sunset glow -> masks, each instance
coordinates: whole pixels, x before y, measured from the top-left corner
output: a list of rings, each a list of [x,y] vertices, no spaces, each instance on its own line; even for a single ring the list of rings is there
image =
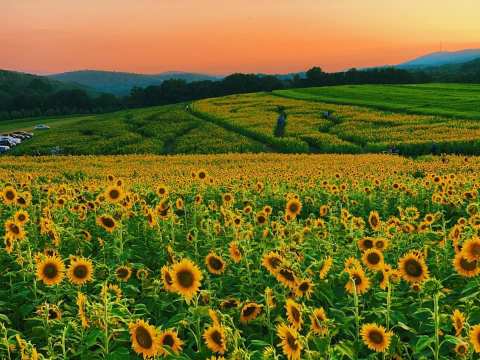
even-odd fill
[[[55,0],[4,0],[0,6],[0,68],[44,74],[82,69],[94,69],[151,73],[174,70],[221,74],[237,71],[247,72],[283,73],[303,70],[317,64],[329,72],[355,67],[395,64],[429,52],[480,47],[480,20],[480,2],[476,0],[421,0],[388,1],[378,0],[231,0],[227,1],[207,0],[89,0],[77,1]]]

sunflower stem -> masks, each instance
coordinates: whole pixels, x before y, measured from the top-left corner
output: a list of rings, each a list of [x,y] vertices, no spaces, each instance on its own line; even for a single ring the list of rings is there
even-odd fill
[[[435,336],[435,346],[434,359],[437,360],[439,359],[440,342],[439,339],[440,326],[439,311],[439,300],[440,294],[441,293],[437,292],[434,295],[434,316]]]

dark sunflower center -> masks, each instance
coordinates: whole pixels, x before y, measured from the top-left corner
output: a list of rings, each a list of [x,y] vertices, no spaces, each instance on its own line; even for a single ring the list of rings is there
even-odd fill
[[[147,329],[143,327],[138,327],[135,333],[136,339],[139,344],[142,348],[148,349],[152,347],[153,343],[152,337],[151,336]]]
[[[296,213],[298,210],[298,205],[295,203],[293,203],[289,205],[289,211],[292,213]]]
[[[380,332],[376,330],[371,330],[368,336],[371,342],[372,342],[375,344],[382,344],[384,339],[383,334]]]
[[[364,240],[364,244],[365,248],[369,249],[373,247],[373,241],[369,239],[365,239],[367,240]]]
[[[162,341],[163,345],[166,345],[170,347],[173,347],[174,343],[174,339],[173,339],[172,335],[168,334],[164,336]]]
[[[214,330],[211,335],[211,340],[219,346],[223,346],[223,340],[222,336],[220,332],[216,330]]]
[[[362,278],[357,274],[353,274],[352,278],[353,278],[355,285],[358,286],[362,283]]]
[[[13,191],[9,190],[7,192],[6,190],[5,196],[9,201],[10,199],[10,201],[15,199],[15,193]]]
[[[58,315],[57,312],[52,309],[49,309],[48,314],[48,318],[51,320],[53,320],[57,319]]]
[[[374,226],[378,225],[378,220],[375,216],[371,218],[371,222],[373,226]]]
[[[74,267],[73,273],[75,277],[81,279],[86,278],[88,274],[88,270],[87,266],[83,265],[78,265]]]
[[[257,219],[260,224],[263,224],[266,220],[266,218],[264,216],[260,215]]]
[[[200,179],[204,179],[206,177],[206,173],[202,172],[199,172],[199,177]]]
[[[26,217],[24,214],[19,214],[18,216],[18,220],[22,222],[25,221]]]
[[[256,306],[250,305],[243,309],[243,311],[242,311],[244,316],[247,317],[251,315],[255,312],[256,308]]]
[[[472,271],[476,269],[477,267],[477,261],[473,261],[471,262],[464,258],[462,258],[460,262],[461,268],[468,271]]]
[[[17,235],[20,233],[20,228],[15,224],[11,224],[9,228],[11,232]]]
[[[463,345],[459,345],[458,349],[457,347],[459,353],[462,354],[466,353],[466,346],[462,344]]]
[[[275,269],[279,267],[281,263],[281,260],[275,257],[273,257],[269,259],[269,263],[272,268]]]
[[[26,200],[24,198],[20,197],[17,199],[18,204],[23,205],[27,204],[26,203]]]
[[[300,284],[299,289],[303,292],[304,292],[308,291],[309,288],[309,284],[306,282],[304,282]]]
[[[379,249],[383,249],[385,245],[383,241],[378,241],[375,243],[375,247]]]
[[[296,351],[298,348],[297,342],[294,336],[289,332],[286,335],[286,340],[290,348],[294,351]]]
[[[295,279],[293,272],[287,269],[281,269],[279,273],[280,273],[281,277],[282,276],[289,281],[294,281]]]
[[[109,192],[109,195],[112,200],[113,199],[118,199],[120,195],[120,192],[116,189],[114,189]]]
[[[117,270],[117,276],[122,279],[127,277],[128,275],[128,270],[125,268],[121,268]]]
[[[191,271],[187,270],[182,270],[177,273],[177,277],[178,281],[182,287],[186,288],[190,288],[193,285],[194,281],[194,277]]]
[[[368,254],[367,259],[370,264],[375,265],[379,263],[380,261],[380,256],[376,253],[375,252],[373,253]]]
[[[113,220],[114,219],[108,218],[102,218],[102,223],[108,228],[113,228],[115,224]]]
[[[409,275],[413,277],[419,277],[423,274],[423,270],[421,265],[417,260],[413,259],[410,259],[406,261],[405,266],[405,272]]]
[[[291,310],[292,316],[295,322],[299,322],[300,320],[300,312],[296,307],[292,307]]]
[[[45,265],[43,272],[44,276],[50,279],[52,279],[56,277],[58,273],[58,269],[56,265],[57,264],[49,263]]]
[[[215,270],[221,270],[223,267],[223,262],[219,259],[215,257],[211,257],[209,260],[209,265]]]

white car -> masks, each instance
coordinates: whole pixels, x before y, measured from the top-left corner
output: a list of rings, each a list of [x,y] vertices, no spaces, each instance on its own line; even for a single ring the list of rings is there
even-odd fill
[[[10,149],[10,147],[8,146],[0,146],[0,154],[3,153],[8,152]]]
[[[39,130],[45,130],[50,129],[50,127],[44,124],[39,124],[35,126],[34,129]]]

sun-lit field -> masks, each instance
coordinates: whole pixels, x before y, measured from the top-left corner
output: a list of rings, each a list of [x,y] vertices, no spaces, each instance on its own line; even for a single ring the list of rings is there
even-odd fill
[[[9,151],[13,155],[46,155],[55,153],[75,155],[150,154],[193,154],[278,152],[283,153],[379,153],[396,149],[403,155],[410,156],[446,153],[480,155],[480,114],[478,107],[478,85],[442,84],[402,86],[381,85],[341,86],[290,90],[236,95],[201,100],[188,104],[190,111],[186,110],[187,103],[127,110],[97,115],[60,118],[33,119],[0,122],[0,133],[15,130],[31,130],[35,124],[44,123],[51,125],[51,130],[34,131],[35,137]],[[284,133],[280,136],[274,132],[280,109],[284,109],[287,115],[287,122]]]
[[[396,156],[378,155],[235,155],[200,156],[38,157],[3,157],[0,166],[0,221],[4,245],[0,253],[0,352],[0,359],[133,359],[137,358],[212,359],[442,359],[473,355],[474,351],[480,351],[479,252],[480,206],[478,199],[480,158],[453,156],[411,160]]]

